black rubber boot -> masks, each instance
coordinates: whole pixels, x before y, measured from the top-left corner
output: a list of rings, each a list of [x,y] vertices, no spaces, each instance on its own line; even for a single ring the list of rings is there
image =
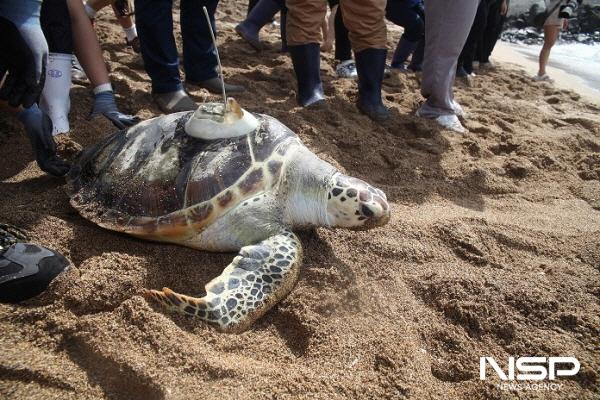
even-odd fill
[[[279,12],[281,8],[277,2],[273,0],[260,0],[251,10],[248,15],[247,18],[235,27],[235,31],[256,50],[262,50],[262,45],[259,39],[259,33],[263,26],[272,21],[277,12]]]
[[[355,58],[358,77],[358,81],[359,97],[357,102],[357,106],[359,110],[373,120],[379,122],[387,120],[390,114],[388,109],[384,106],[381,97],[381,89],[385,66],[387,50],[383,49],[369,48],[355,54]]]
[[[411,42],[407,40],[402,37],[399,41],[393,55],[391,65],[392,68],[402,68],[405,62],[415,49],[417,45],[417,42]]]
[[[321,102],[325,100],[320,74],[320,45],[316,42],[303,45],[289,45],[288,48],[292,59],[293,65],[297,80],[298,86],[297,100],[300,106],[306,107]]]

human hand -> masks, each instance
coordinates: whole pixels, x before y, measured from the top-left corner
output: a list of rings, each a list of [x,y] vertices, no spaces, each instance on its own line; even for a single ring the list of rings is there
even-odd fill
[[[36,160],[40,169],[51,175],[59,177],[67,174],[70,169],[70,164],[57,156],[56,151],[56,145],[52,133],[53,128],[51,119],[38,108],[37,104],[34,105],[19,112],[18,118],[23,124],[36,156]]]
[[[95,94],[94,105],[88,117],[90,119],[100,114],[104,115],[111,122],[119,129],[123,129],[139,122],[139,118],[138,117],[122,113],[118,109],[114,99],[114,95],[111,90],[107,90]]]
[[[44,85],[45,69],[48,53],[47,43],[39,25],[31,24],[23,24],[17,28],[13,22],[6,18],[0,16],[0,35],[2,39],[0,43],[0,80],[7,74],[5,81],[0,90],[0,99],[7,100],[10,106],[17,107],[21,105],[26,108],[31,107],[38,100]]]

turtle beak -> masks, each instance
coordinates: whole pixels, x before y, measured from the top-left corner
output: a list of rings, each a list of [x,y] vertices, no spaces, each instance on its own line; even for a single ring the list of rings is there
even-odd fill
[[[330,223],[330,226],[346,228],[356,230],[366,230],[385,225],[390,219],[390,207],[384,192],[359,179],[336,173],[331,181],[331,185],[329,190],[327,211]]]
[[[358,227],[358,229],[370,229],[382,226],[389,222],[391,215],[389,204],[385,195],[381,190],[375,188],[376,194],[374,192],[369,200],[370,201],[360,202],[359,209],[360,215],[365,218],[362,226]]]

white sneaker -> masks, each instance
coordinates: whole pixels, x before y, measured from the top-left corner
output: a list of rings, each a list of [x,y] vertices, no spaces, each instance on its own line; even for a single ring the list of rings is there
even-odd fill
[[[446,115],[442,115],[435,118],[434,119],[438,124],[447,129],[460,133],[465,133],[466,129],[463,127],[458,118],[455,114],[450,114]],[[423,117],[420,109],[417,109],[416,116]]]
[[[547,74],[539,75],[536,74],[536,75],[532,77],[533,80],[539,82],[543,81],[544,82],[553,82],[553,78],[552,80]]]
[[[353,79],[357,78],[357,72],[355,62],[352,60],[346,60],[337,65],[336,70],[336,74],[338,78],[348,78]]]
[[[456,115],[452,114],[444,115],[438,116],[435,120],[438,124],[447,129],[460,133],[465,133],[466,130],[461,123]]]
[[[463,118],[467,118],[467,115],[463,108],[456,100],[452,100],[452,104],[453,110],[457,116]]]

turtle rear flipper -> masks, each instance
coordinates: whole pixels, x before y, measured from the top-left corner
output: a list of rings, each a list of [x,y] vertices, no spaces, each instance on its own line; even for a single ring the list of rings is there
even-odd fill
[[[148,290],[146,295],[171,309],[201,318],[224,332],[242,332],[263,315],[275,304],[289,293],[297,281],[302,252],[300,241],[292,231],[285,230],[280,233],[265,240],[256,245],[243,247],[231,263],[223,270],[222,274],[211,281],[205,286],[207,296],[200,298],[196,298],[176,293],[166,287],[162,291]]]

